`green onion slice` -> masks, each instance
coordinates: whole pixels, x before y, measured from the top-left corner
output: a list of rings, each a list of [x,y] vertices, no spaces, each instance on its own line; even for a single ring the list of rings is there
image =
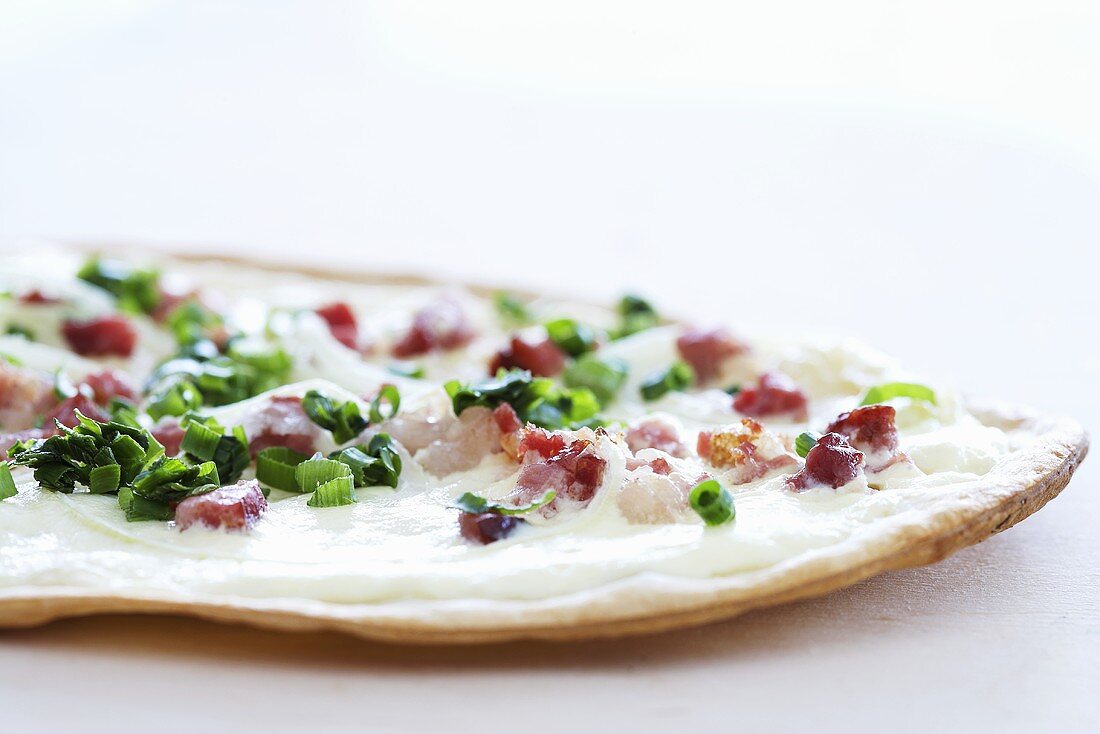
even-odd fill
[[[351,481],[353,477],[351,468],[345,464],[335,460],[325,458],[319,454],[298,464],[295,469],[295,478],[299,491],[303,493],[313,492],[319,487],[335,479],[345,477]]]
[[[222,435],[220,431],[216,431],[200,422],[192,420],[189,423],[181,443],[181,449],[185,452],[194,456],[203,461],[209,461],[213,459]]]
[[[121,481],[121,467],[117,464],[107,464],[109,465],[99,466],[91,470],[89,476],[89,489],[92,494],[108,494],[118,491]]]
[[[6,462],[0,462],[0,500],[16,496],[18,492],[9,464]]]
[[[380,423],[387,419],[396,415],[400,405],[400,395],[396,386],[389,384],[385,384],[380,388],[379,392],[372,401],[369,413],[369,420],[373,423]],[[381,409],[383,402],[388,403],[389,407],[389,411],[384,414]]]
[[[640,393],[644,400],[649,401],[656,400],[673,391],[682,391],[695,383],[695,374],[693,368],[687,363],[683,361],[677,361],[664,370],[652,374],[640,385]]]
[[[297,466],[306,461],[309,457],[284,447],[270,447],[258,452],[256,463],[256,477],[258,481],[267,486],[284,491],[295,492],[301,491],[295,476]]]
[[[354,483],[350,476],[335,478],[317,487],[313,494],[307,502],[308,506],[317,508],[342,506],[356,503],[357,499],[354,490]]]
[[[691,507],[704,521],[709,526],[718,526],[729,522],[735,518],[734,500],[732,494],[715,479],[709,479],[701,482],[692,489],[689,499]]]
[[[475,514],[491,513],[503,515],[522,515],[547,505],[556,498],[556,490],[548,490],[527,505],[518,506],[501,504],[484,498],[471,492],[467,492],[458,497],[450,506],[465,512]]]
[[[896,397],[906,397],[927,402],[936,405],[936,399],[935,392],[927,386],[915,383],[891,382],[869,388],[861,401],[859,406],[864,406],[883,403]]]
[[[795,442],[795,446],[796,452],[799,457],[805,458],[809,452],[822,436],[822,434],[812,431],[808,431],[798,435]]]
[[[597,345],[597,334],[592,328],[573,319],[563,318],[547,322],[545,326],[548,336],[552,342],[568,355],[576,357],[596,349]]]
[[[493,302],[497,312],[501,319],[511,324],[518,325],[529,324],[532,320],[532,316],[527,306],[513,294],[501,291],[494,294]]]
[[[627,378],[630,369],[624,360],[617,358],[600,359],[593,354],[582,356],[567,366],[563,374],[563,380],[568,387],[589,389],[603,406],[612,402]]]

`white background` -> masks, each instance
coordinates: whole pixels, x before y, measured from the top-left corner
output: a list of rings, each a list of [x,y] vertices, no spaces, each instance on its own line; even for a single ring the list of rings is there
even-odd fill
[[[948,377],[972,394],[1012,399],[1100,426],[1100,295],[1100,5],[1094,2],[548,3],[11,2],[0,2],[0,236],[135,241],[524,284],[611,298],[627,286],[651,294],[663,307],[744,327],[860,335],[929,374]],[[762,612],[705,629],[620,642],[567,646],[525,644],[460,650],[389,648],[332,636],[281,635],[175,619],[116,618],[61,622],[40,630],[0,633],[0,720],[7,730],[216,731],[240,722],[273,730],[585,730],[622,724],[622,730],[779,731],[1086,731],[1100,726],[1100,474],[1092,460],[1057,501],[1015,529],[933,567],[891,574],[825,598]]]

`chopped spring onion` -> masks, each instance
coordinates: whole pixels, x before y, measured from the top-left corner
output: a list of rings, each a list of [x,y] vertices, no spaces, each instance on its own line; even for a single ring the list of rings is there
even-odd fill
[[[156,271],[136,268],[118,260],[94,258],[83,265],[77,273],[77,277],[112,294],[121,310],[137,313],[151,313],[160,303],[162,298],[158,282],[160,277]]]
[[[269,447],[259,452],[256,463],[256,477],[258,481],[267,486],[284,491],[295,492],[300,491],[295,475],[296,467],[310,457],[284,447]]]
[[[175,379],[167,382],[163,385],[151,396],[146,411],[154,421],[166,416],[179,416],[202,406],[203,397],[191,381],[180,379]]]
[[[380,388],[379,392],[374,398],[371,403],[369,414],[369,420],[373,423],[379,423],[396,415],[400,405],[400,395],[398,390],[394,385],[386,384]],[[383,402],[388,403],[389,407],[389,411],[384,414],[381,409]]]
[[[197,420],[190,420],[188,426],[181,442],[181,449],[185,452],[194,456],[203,461],[208,461],[212,460],[217,450],[219,442],[222,437],[221,432],[205,425]]]
[[[59,369],[54,373],[53,386],[55,397],[59,400],[63,400],[74,397],[78,394],[78,389],[72,381],[63,370]]]
[[[495,408],[506,402],[515,410],[521,422],[530,422],[544,428],[552,429],[590,425],[596,422],[601,403],[588,388],[558,389],[551,380],[543,378],[533,378],[529,371],[515,370],[508,371],[500,370],[497,376],[486,381],[464,385],[455,379],[443,385],[451,399],[456,416],[472,406]]]
[[[687,363],[683,361],[677,361],[664,370],[652,374],[641,384],[640,393],[644,400],[653,401],[672,391],[681,391],[691,386],[695,381],[695,374],[693,368]]]
[[[308,506],[318,508],[343,506],[356,503],[357,499],[354,490],[354,484],[351,477],[338,477],[318,486],[307,502]]]
[[[0,500],[16,496],[18,492],[9,464],[6,462],[0,462]]]
[[[35,335],[34,331],[23,325],[12,323],[7,328],[5,333],[8,335],[17,336],[21,336],[29,341],[35,341]]]
[[[325,458],[319,454],[298,464],[295,469],[295,478],[299,491],[303,493],[314,492],[318,487],[338,478],[345,477],[352,481],[353,477],[351,468],[347,465],[338,461]]]
[[[390,365],[387,369],[393,374],[413,379],[423,379],[425,376],[425,371],[423,366],[407,362],[397,362]]]
[[[458,497],[450,506],[465,512],[475,514],[490,513],[504,515],[523,515],[546,505],[555,499],[557,493],[553,490],[548,490],[528,504],[519,506],[502,504],[488,500],[471,492],[467,492]]]
[[[734,519],[735,515],[733,495],[715,479],[709,479],[701,482],[694,487],[690,493],[689,500],[691,507],[704,521],[709,526],[715,526],[724,524]]]
[[[532,317],[526,305],[513,294],[501,291],[494,294],[494,305],[498,314],[502,320],[514,325],[521,325],[531,323]]]
[[[859,406],[864,406],[883,403],[896,397],[907,397],[912,399],[925,401],[934,405],[936,404],[935,392],[930,388],[924,385],[915,383],[894,382],[874,386],[869,388],[861,401]]]
[[[552,342],[568,355],[576,357],[596,349],[597,345],[597,334],[591,327],[568,318],[563,318],[547,322],[545,326],[548,336]]]
[[[339,404],[317,390],[309,390],[302,400],[302,407],[311,421],[322,428],[331,432],[335,442],[339,444],[346,443],[361,434],[370,423],[361,414],[359,406],[355,401],[349,401]]]
[[[660,320],[656,310],[645,300],[635,295],[626,295],[619,301],[618,308],[621,319],[621,323],[618,329],[614,330],[611,335],[613,339],[619,339],[656,326]]]
[[[121,481],[121,467],[117,464],[109,464],[92,469],[89,474],[89,489],[92,494],[108,494],[118,491]]]
[[[589,388],[603,406],[610,403],[615,397],[627,378],[629,369],[626,361],[616,358],[600,359],[594,355],[584,355],[567,366],[563,374],[563,380],[567,386],[577,388]]]
[[[796,452],[799,457],[805,458],[809,452],[821,437],[822,434],[816,432],[808,431],[798,435],[795,442],[795,446]]]
[[[367,445],[346,448],[329,456],[330,458],[350,466],[356,486],[388,486],[396,489],[402,469],[401,457],[392,446],[392,439],[388,434],[380,433],[375,435]]]
[[[119,506],[124,510],[127,521],[165,521],[173,519],[174,512],[168,503],[151,500],[135,495],[131,487],[125,486],[119,487],[118,498]]]

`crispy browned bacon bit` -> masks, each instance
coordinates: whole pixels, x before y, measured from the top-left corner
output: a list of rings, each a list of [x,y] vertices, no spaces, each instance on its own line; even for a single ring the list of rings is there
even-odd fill
[[[0,429],[7,431],[19,431],[34,426],[41,415],[56,403],[56,397],[52,383],[45,375],[32,370],[15,367],[0,360]]]
[[[54,426],[54,420],[58,421],[63,425],[71,428],[79,424],[74,411],[79,410],[84,416],[98,422],[106,422],[110,420],[110,416],[88,396],[83,393],[79,393],[75,396],[65,399],[44,415],[43,426]]]
[[[565,368],[566,354],[548,338],[532,339],[520,335],[516,335],[511,338],[510,346],[498,352],[489,363],[489,375],[495,375],[500,368],[529,370],[535,376],[553,376],[558,374]]]
[[[91,390],[95,402],[100,405],[108,405],[112,399],[119,398],[133,401],[136,397],[135,391],[126,376],[119,372],[112,370],[106,370],[91,374],[85,377],[82,382]]]
[[[825,486],[838,488],[853,480],[861,473],[864,463],[864,455],[859,451],[851,447],[845,437],[837,433],[828,433],[818,440],[807,454],[804,467],[798,472],[788,477],[786,481],[789,488],[799,491],[814,487]]]
[[[503,539],[512,533],[522,520],[513,516],[509,516],[492,513],[485,513],[477,514],[465,512],[461,512],[458,519],[460,532],[463,537],[472,542],[484,545]]]
[[[626,442],[631,451],[635,453],[647,448],[657,449],[675,457],[682,457],[687,455],[687,449],[682,440],[678,428],[666,419],[651,417],[631,425],[626,434]]]
[[[316,312],[327,324],[331,334],[337,341],[351,349],[357,349],[359,332],[356,316],[349,306],[343,302],[336,302],[317,309]]]
[[[185,433],[178,420],[173,418],[165,418],[155,424],[151,430],[153,437],[164,446],[165,452],[167,456],[175,456],[180,453],[182,441]]]
[[[501,432],[506,434],[515,432],[521,429],[523,425],[513,407],[507,403],[503,403],[493,410],[493,417],[497,425]]]
[[[436,350],[450,350],[466,345],[474,338],[475,334],[460,303],[450,298],[441,298],[427,305],[415,314],[408,332],[393,345],[393,354],[401,359],[424,354]]]
[[[724,362],[748,351],[748,346],[735,338],[724,328],[701,329],[695,328],[687,331],[678,338],[676,344],[681,357],[693,367],[698,381],[705,383],[720,376]]]
[[[525,463],[520,472],[512,498],[519,503],[531,502],[550,490],[556,491],[556,498],[538,511],[546,517],[551,517],[566,508],[583,508],[590,502],[603,478],[607,463],[605,459],[597,455],[589,441],[581,439],[572,442],[547,459]]]
[[[781,440],[753,419],[745,418],[741,422],[715,431],[704,431],[699,434],[697,442],[697,453],[715,467],[729,470],[729,477],[734,484],[741,484],[756,480],[777,469],[796,463],[796,459],[786,449]]]
[[[228,530],[249,530],[267,509],[268,504],[256,479],[250,479],[197,496],[186,498],[177,505],[175,512],[175,523],[181,531],[198,524],[211,528],[224,528]]]
[[[278,446],[288,448],[299,453],[312,454],[319,431],[303,410],[300,398],[289,396],[272,397],[268,405],[246,416],[243,425],[249,440],[249,450],[253,457],[266,448]]]
[[[81,356],[94,357],[106,357],[110,356],[129,357],[132,353],[137,340],[137,334],[128,320],[119,315],[111,315],[83,321],[67,320],[62,324],[62,334],[72,350]]]
[[[735,410],[745,415],[759,417],[786,415],[795,420],[805,420],[807,413],[807,398],[803,391],[788,377],[780,373],[769,372],[760,376],[757,385],[743,389],[735,396],[733,404]]]
[[[19,299],[20,303],[26,305],[54,305],[62,302],[57,297],[48,296],[38,289],[33,289],[21,295]]]

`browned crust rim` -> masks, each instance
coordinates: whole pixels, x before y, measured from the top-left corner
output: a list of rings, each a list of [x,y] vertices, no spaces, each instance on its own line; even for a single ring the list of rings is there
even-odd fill
[[[1013,411],[997,408],[984,410],[983,420],[1028,433],[1034,440],[1027,450],[1015,454],[954,502],[916,521],[897,523],[877,536],[840,544],[834,553],[801,558],[750,574],[691,582],[665,577],[639,577],[585,592],[542,602],[408,602],[394,604],[343,606],[294,600],[268,600],[243,598],[180,600],[133,595],[92,595],[77,589],[12,589],[0,591],[0,627],[31,627],[65,617],[118,613],[181,614],[222,622],[242,623],[270,629],[305,631],[334,630],[369,639],[408,644],[469,644],[517,639],[574,640],[618,637],[651,633],[728,619],[750,610],[826,594],[883,572],[929,564],[1014,525],[1042,507],[1065,487],[1088,451],[1088,437],[1076,422],[1035,417],[1014,417]],[[182,256],[191,260],[212,260],[341,280],[358,279],[352,274],[259,263],[242,258]],[[439,281],[413,276],[373,276],[372,282],[431,285]]]

